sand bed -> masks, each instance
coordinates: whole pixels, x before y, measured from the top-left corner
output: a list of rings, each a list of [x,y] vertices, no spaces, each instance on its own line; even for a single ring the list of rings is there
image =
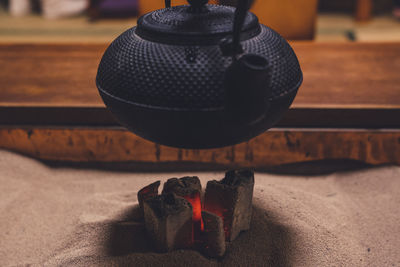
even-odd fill
[[[40,266],[45,265],[103,266],[116,265],[145,266],[356,266],[400,266],[400,167],[383,167],[358,171],[316,176],[287,176],[256,173],[252,230],[243,234],[230,246],[224,260],[218,261],[206,258],[196,251],[182,250],[166,254],[155,254],[145,235],[144,229],[137,212],[137,190],[157,179],[165,180],[173,176],[197,175],[201,178],[203,187],[209,179],[222,178],[223,173],[131,173],[65,168],[51,168],[35,160],[0,150],[0,266],[9,266],[31,264]]]

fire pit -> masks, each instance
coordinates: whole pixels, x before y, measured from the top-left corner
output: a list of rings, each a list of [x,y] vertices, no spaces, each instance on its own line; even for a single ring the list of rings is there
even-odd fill
[[[250,229],[252,210],[252,203],[254,183],[254,172],[249,170],[233,170],[226,173],[224,179],[208,181],[203,198],[202,186],[198,177],[172,178],[165,182],[161,195],[158,192],[160,180],[141,189],[138,193],[139,205],[144,217],[144,221],[147,234],[152,239],[154,246],[158,252],[167,252],[178,249],[197,249],[207,256],[216,258],[224,256],[226,249],[226,242],[233,242],[241,232]]]

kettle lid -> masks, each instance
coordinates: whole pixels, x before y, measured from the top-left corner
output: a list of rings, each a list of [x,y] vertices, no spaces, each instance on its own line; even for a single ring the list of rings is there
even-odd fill
[[[223,38],[232,34],[233,24],[235,12],[235,8],[226,6],[206,4],[200,8],[195,9],[190,5],[175,6],[154,11],[143,15],[138,21],[136,32],[141,38],[154,42],[181,45],[209,45],[218,44]],[[241,37],[242,41],[250,39],[259,34],[261,30],[257,17],[249,11],[246,16],[242,30]]]

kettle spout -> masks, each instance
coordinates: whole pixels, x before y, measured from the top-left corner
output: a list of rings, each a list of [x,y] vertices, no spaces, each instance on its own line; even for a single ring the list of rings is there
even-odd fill
[[[263,118],[269,108],[269,99],[271,92],[269,85],[270,73],[269,64],[266,58],[260,55],[252,54],[245,54],[231,64],[227,70],[224,83],[225,89],[225,107],[227,114],[231,120],[245,124],[251,124],[256,122]]]

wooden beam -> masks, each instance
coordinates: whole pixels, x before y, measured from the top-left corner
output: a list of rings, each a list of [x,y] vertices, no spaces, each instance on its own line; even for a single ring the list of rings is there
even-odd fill
[[[400,108],[380,108],[374,109],[364,108],[360,109],[350,108],[290,108],[284,115],[275,127],[294,128],[292,127],[343,128],[389,128],[396,129],[400,128]],[[49,126],[91,126],[120,126],[109,110],[103,107],[4,107],[0,107],[0,125],[6,125],[10,126],[14,125]]]
[[[200,150],[192,150],[176,149],[155,144],[141,138],[120,128],[56,128],[52,127],[34,128],[27,127],[21,128],[9,128],[1,127],[0,132],[0,148],[17,152],[37,158],[45,160],[83,162],[141,162],[154,163],[177,162],[190,162],[240,166],[245,167],[262,167],[307,161],[330,159],[345,159],[356,160],[371,164],[395,164],[400,165],[400,131],[370,130],[300,129],[274,129],[263,134],[246,143],[220,149]]]
[[[304,161],[328,159],[352,159],[374,164],[390,163],[400,164],[399,146],[400,138],[398,130],[400,125],[400,78],[398,74],[400,47],[398,43],[362,44],[334,44],[294,43],[293,46],[299,58],[304,74],[304,82],[291,108],[280,123],[279,127],[312,127],[320,129],[305,129],[289,128],[269,131],[246,143],[227,148],[203,151],[174,149],[157,145],[142,139],[120,128],[109,127],[117,125],[99,97],[94,81],[98,63],[107,45],[0,45],[0,64],[7,66],[0,74],[0,147],[42,159],[53,160],[100,162],[126,161],[159,163],[166,162],[190,162],[245,166],[267,166]],[[362,128],[392,128],[389,130],[362,130]],[[343,129],[322,129],[342,126]]]
[[[300,42],[293,44],[304,72],[304,82],[290,110],[277,127],[381,127],[400,128],[399,116],[400,112],[400,76],[398,72],[400,65],[398,58],[400,51],[400,43],[371,43],[337,44]],[[0,64],[8,66],[0,72],[0,124],[71,125],[117,125],[104,106],[95,86],[96,68],[107,45],[15,45],[0,45]]]
[[[272,0],[259,0],[254,2],[254,4],[251,10],[253,12],[258,16],[260,23],[261,23],[270,27],[278,32],[286,38],[292,40],[310,40],[314,39],[316,25],[318,0],[278,0],[280,1]]]
[[[356,21],[361,22],[366,22],[371,20],[372,16],[373,4],[372,0],[357,0],[356,4],[356,8],[355,17]]]
[[[400,61],[397,57],[400,53],[400,43],[329,43],[295,42],[292,45],[297,55],[304,74],[304,82],[293,104],[293,108],[400,108],[400,76],[397,71],[400,67]],[[0,72],[0,107],[104,107],[95,85],[95,79],[98,65],[107,45],[83,44],[68,45],[0,44],[0,64],[8,66]]]

